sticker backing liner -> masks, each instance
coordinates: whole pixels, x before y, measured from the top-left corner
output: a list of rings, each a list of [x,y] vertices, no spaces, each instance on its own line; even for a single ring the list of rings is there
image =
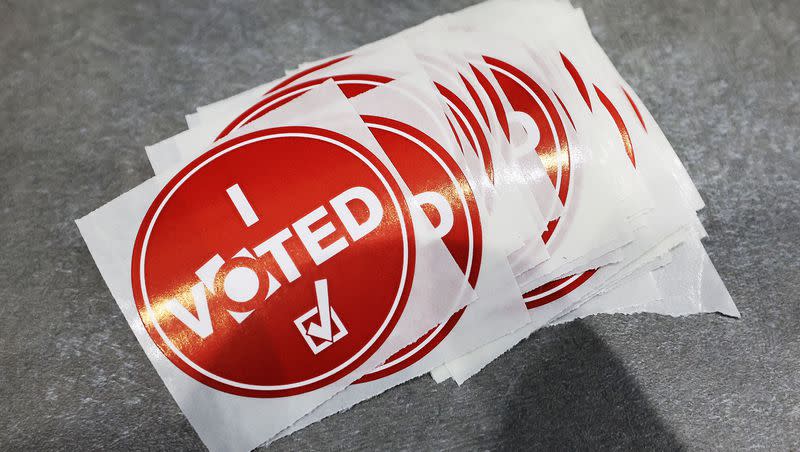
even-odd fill
[[[238,450],[254,448],[381,363],[392,354],[413,341],[474,299],[474,294],[422,211],[411,202],[407,202],[413,224],[416,260],[405,309],[383,344],[360,365],[347,374],[325,386],[296,394],[277,397],[243,397],[210,387],[176,367],[153,340],[140,319],[133,302],[130,274],[131,251],[138,224],[149,205],[170,178],[169,173],[152,179],[77,222],[102,274],[135,334],[170,391],[207,446],[213,450]],[[399,179],[373,138],[339,90],[331,82],[302,98],[313,105],[325,105],[313,119],[306,115],[303,125],[333,130],[366,147]],[[338,319],[332,308],[330,330],[355,334],[358,328],[346,319]],[[225,143],[248,137],[261,130],[257,122],[235,134]],[[271,127],[292,125],[288,120],[281,124],[274,115],[269,121]],[[413,199],[406,186],[399,184],[406,201]],[[315,357],[325,356],[323,350],[308,356],[311,363]],[[330,305],[334,309],[338,301],[331,298]],[[332,291],[336,281],[332,279],[329,283]],[[214,149],[224,148],[224,143]],[[290,362],[297,362],[297,355]]]

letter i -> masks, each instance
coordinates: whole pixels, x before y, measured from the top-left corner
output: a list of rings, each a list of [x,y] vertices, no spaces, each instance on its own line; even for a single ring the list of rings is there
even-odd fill
[[[226,191],[246,226],[249,227],[259,221],[259,219],[245,195],[238,184],[234,184],[233,186],[229,187]]]

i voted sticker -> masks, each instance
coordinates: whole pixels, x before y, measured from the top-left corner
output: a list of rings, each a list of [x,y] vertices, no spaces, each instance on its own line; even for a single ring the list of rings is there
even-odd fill
[[[409,294],[414,267],[414,231],[401,189],[386,167],[370,152],[351,139],[329,131],[310,127],[280,127],[246,134],[219,145],[185,167],[159,193],[142,221],[135,244],[132,265],[132,280],[137,309],[149,335],[174,365],[204,384],[229,393],[257,397],[278,397],[303,393],[329,384],[356,369],[383,344],[402,312]]]

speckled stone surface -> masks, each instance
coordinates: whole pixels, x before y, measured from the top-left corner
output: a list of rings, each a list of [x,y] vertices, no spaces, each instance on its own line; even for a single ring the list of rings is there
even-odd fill
[[[460,388],[421,377],[272,445],[274,450],[411,449],[732,449],[757,448],[783,450],[800,448],[800,216],[800,85],[800,9],[795,1],[598,1],[581,0],[600,43],[652,112],[679,153],[708,205],[702,217],[711,237],[705,245],[743,315],[739,321],[712,315],[678,319],[650,315],[604,316],[538,332]],[[0,354],[0,449],[197,449],[203,447],[142,352],[108,292],[73,221],[152,175],[142,147],[182,130],[184,112],[280,75],[283,68],[353,48],[470,2],[311,1],[211,3],[204,1],[129,2],[120,0],[43,2],[37,1],[0,1]]]

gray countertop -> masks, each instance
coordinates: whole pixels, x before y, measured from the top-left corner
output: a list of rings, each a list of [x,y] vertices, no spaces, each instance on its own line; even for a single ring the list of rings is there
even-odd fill
[[[799,134],[800,114],[800,7],[794,1],[628,1],[581,0],[600,43],[654,115],[686,165],[708,206],[702,216],[710,236],[705,245],[743,315],[740,321],[709,314],[677,319],[653,315],[603,316],[539,331],[461,387],[421,377],[272,445],[273,450],[591,448],[800,449],[800,182]],[[184,129],[183,115],[196,107],[281,75],[283,68],[344,51],[465,5],[468,1],[429,2],[311,1],[213,3],[202,1],[69,1],[0,1],[0,313],[0,449],[197,449],[203,446],[167,392],[124,321],[80,237],[74,220],[147,179],[152,173],[142,148]]]

